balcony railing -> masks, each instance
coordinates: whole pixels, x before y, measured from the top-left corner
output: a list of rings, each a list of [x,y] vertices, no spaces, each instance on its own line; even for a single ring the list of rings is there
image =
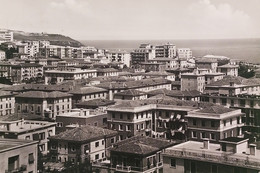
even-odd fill
[[[131,172],[131,166],[130,166],[116,165],[116,171],[127,172]]]
[[[234,153],[228,152],[219,152],[203,151],[193,150],[181,149],[177,149],[175,150],[170,150],[166,151],[165,155],[182,158],[193,159],[204,161],[212,161],[217,163],[226,164],[236,165],[242,167],[252,168],[256,168],[259,169],[260,167],[260,159],[258,158],[250,158],[250,155],[244,156],[246,157],[242,157],[239,155],[235,155]]]

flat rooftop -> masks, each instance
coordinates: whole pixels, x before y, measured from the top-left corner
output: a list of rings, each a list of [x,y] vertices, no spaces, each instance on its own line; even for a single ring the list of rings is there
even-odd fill
[[[33,144],[37,144],[39,142],[37,141],[26,140],[14,139],[0,139],[0,153],[3,152],[8,152],[6,151],[21,147]]]

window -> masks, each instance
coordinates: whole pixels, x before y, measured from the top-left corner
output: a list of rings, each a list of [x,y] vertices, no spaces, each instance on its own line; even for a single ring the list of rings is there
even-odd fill
[[[34,163],[34,158],[33,153],[30,153],[28,156],[28,163],[30,164]]]
[[[13,170],[17,169],[19,166],[19,155],[11,157],[8,158],[8,170],[12,171]]]
[[[129,125],[126,126],[126,131],[130,131],[131,130],[131,126]]]
[[[112,118],[115,118],[115,113],[112,113]]]
[[[143,118],[143,111],[141,114],[141,118]]]
[[[52,144],[51,147],[51,149],[56,150],[57,149],[57,145],[56,144]]]
[[[232,117],[230,120],[230,125],[232,125]]]
[[[196,119],[193,119],[193,125],[196,126],[197,124]]]
[[[136,130],[139,130],[139,125],[137,124],[136,126]]]
[[[130,118],[130,114],[127,114],[127,118],[129,121]]]
[[[111,144],[113,144],[115,142],[114,139],[115,138],[111,138],[110,142],[111,140]]]
[[[104,158],[104,151],[102,154],[102,158]]]
[[[201,124],[202,122],[202,127],[205,127],[205,120],[202,120]]]
[[[141,124],[141,129],[144,129],[144,124]]]
[[[123,119],[123,114],[121,113],[120,115],[120,119]]]
[[[206,138],[206,136],[205,132],[201,132],[201,138]]]
[[[197,132],[196,131],[192,131],[192,138],[197,138]]]
[[[227,133],[224,133],[224,138],[227,138]]]
[[[215,127],[215,122],[213,121],[211,121],[211,127]]]
[[[226,125],[226,120],[223,120],[223,123],[225,127]]]
[[[215,139],[215,135],[216,134],[212,133],[211,132],[210,137],[213,141]]]
[[[25,138],[26,140],[30,140],[30,136],[26,136]]]
[[[102,145],[104,145],[105,141],[103,139],[102,141]]]
[[[119,124],[119,130],[122,131],[123,129],[123,125],[121,124]]]
[[[231,100],[231,106],[234,106],[234,100]]]
[[[240,117],[237,117],[237,124],[240,124]]]
[[[171,167],[176,168],[176,159],[171,159]]]
[[[99,141],[95,143],[95,147],[99,147]]]
[[[75,146],[71,146],[71,150],[73,153],[76,149],[75,148]]]

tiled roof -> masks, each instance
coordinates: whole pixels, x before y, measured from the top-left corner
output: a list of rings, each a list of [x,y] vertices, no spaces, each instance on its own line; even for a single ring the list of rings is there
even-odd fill
[[[112,82],[102,83],[96,86],[103,88],[112,89],[118,89],[123,88],[128,89],[126,88],[132,89],[140,87],[150,86],[162,84],[171,83],[170,81],[163,78],[155,78],[151,79],[147,79],[136,81],[120,82]]]
[[[151,138],[152,137],[139,136],[135,136],[130,138],[129,138],[120,142],[116,143],[112,149],[111,147],[111,151],[115,151],[118,152],[136,154],[141,155],[145,155],[153,153],[161,150],[166,148],[167,147],[172,146],[176,143],[166,141],[166,140]]]
[[[71,86],[67,85],[66,86],[56,85],[52,85],[36,84],[23,84],[21,85],[14,85],[11,87],[4,88],[3,90],[10,91],[17,91],[15,92],[24,91],[32,91],[30,90],[39,91],[61,91],[66,92],[70,90]]]
[[[233,76],[225,76],[223,79],[213,82],[207,85],[208,86],[219,86],[230,85],[231,82],[237,85],[258,85],[260,84],[260,80],[258,79],[252,78],[254,79],[248,79],[238,76],[237,77]]]
[[[115,94],[115,95],[126,96],[136,96],[145,95],[147,94],[143,92],[138,90],[133,89],[129,89],[124,91],[116,93]]]
[[[115,103],[115,101],[113,101],[105,99],[92,99],[94,100],[90,100],[78,103],[77,106],[104,106],[111,105]]]
[[[205,113],[221,114],[233,111],[236,109],[227,108],[223,106],[219,105],[213,105],[215,106],[206,107],[198,111],[198,112]]]
[[[69,92],[69,93],[74,94],[88,94],[95,93],[106,92],[107,90],[103,88],[93,87],[79,87],[81,88],[77,88]]]
[[[196,63],[215,63],[218,61],[216,59],[206,58],[198,58],[197,60],[196,58]]]
[[[249,139],[247,138],[232,137],[227,137],[229,138],[222,139],[221,142],[232,142],[236,143]]]
[[[35,63],[21,63],[23,64],[13,65],[13,67],[42,67],[43,65]]]
[[[114,108],[118,109],[123,108],[132,108],[140,106],[148,105],[149,104],[166,105],[184,106],[189,107],[199,107],[203,108],[215,105],[213,103],[203,102],[199,103],[194,101],[190,101],[182,100],[175,98],[163,95],[164,94],[160,94],[149,98],[145,100],[125,101],[127,100],[121,102],[120,104],[111,107]]]
[[[117,132],[112,130],[104,129],[100,127],[92,126],[87,125],[87,126],[76,127],[76,128],[62,132],[57,135],[49,137],[50,139],[59,140],[70,141],[77,142],[81,142],[92,141],[106,137],[113,136],[117,135]]]
[[[29,92],[25,92],[17,95],[14,97],[27,98],[58,98],[69,97],[73,95],[57,91],[50,92],[36,91],[27,91]]]

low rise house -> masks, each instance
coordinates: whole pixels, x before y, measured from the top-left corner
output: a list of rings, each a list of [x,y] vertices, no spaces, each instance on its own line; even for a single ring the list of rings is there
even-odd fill
[[[164,172],[180,173],[187,172],[199,173],[200,172],[225,173],[235,172],[238,173],[258,173],[260,170],[260,164],[259,151],[254,144],[250,144],[248,149],[248,139],[230,137],[232,138],[227,138],[220,141],[220,144],[214,144],[210,143],[206,138],[204,142],[190,141],[180,144],[174,146],[166,149],[165,153],[163,155],[163,168]]]
[[[39,142],[38,147],[42,154],[47,154],[47,148],[48,150],[47,142],[48,142],[47,138],[50,136],[55,135],[55,129],[56,123],[43,121],[38,121],[26,120],[20,119],[22,120],[4,121],[0,121],[0,137],[3,138],[17,139],[32,140],[37,141]]]
[[[223,74],[233,76],[238,76],[238,70],[239,66],[238,65],[226,64],[225,65],[219,66],[217,67],[217,71],[221,73],[225,73]]]
[[[33,172],[37,172],[37,162],[38,154],[37,141],[24,140],[10,139],[0,139],[0,156],[1,160],[0,164],[1,172],[9,173],[14,172],[29,172],[29,173]]]
[[[101,167],[102,172],[116,172],[120,173],[127,172],[143,173],[150,172],[163,172],[163,164],[162,155],[165,149],[166,148],[174,145],[175,143],[164,140],[147,137],[135,136],[114,144],[111,149],[111,153],[110,166],[106,167]],[[101,168],[98,165],[97,168]]]
[[[117,131],[114,131],[93,126],[84,126],[78,127],[73,129],[62,132],[57,135],[49,137],[50,143],[50,159],[54,162],[63,162],[61,163],[69,162],[76,163],[78,162],[83,163],[87,161],[91,162],[98,162],[106,160],[108,153],[107,149],[111,147],[112,144],[116,142]]]
[[[226,108],[223,106],[212,106],[210,107],[204,108],[199,110],[191,111],[185,116],[188,122],[188,138],[191,140],[196,140],[201,141],[205,138],[210,138],[208,139],[212,142],[218,142],[218,141],[228,137],[234,137],[241,136],[242,134],[242,127],[245,123],[242,123],[242,118],[245,114],[240,112],[242,111],[228,108]]]

